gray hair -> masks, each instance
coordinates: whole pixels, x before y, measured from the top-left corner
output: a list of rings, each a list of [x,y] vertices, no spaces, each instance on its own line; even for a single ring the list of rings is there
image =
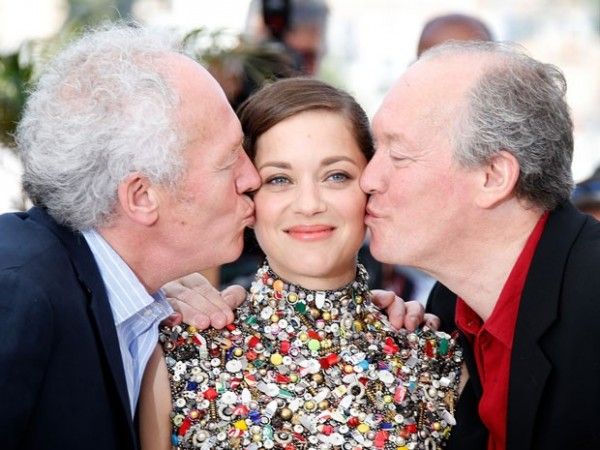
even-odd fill
[[[566,99],[566,81],[560,70],[552,65],[542,63],[528,56],[515,45],[491,42],[451,42],[434,48],[423,54],[421,61],[451,55],[473,53],[492,57],[491,62],[485,65],[482,74],[468,94],[468,103],[464,112],[457,122],[454,132],[455,158],[462,166],[475,167],[486,163],[501,150],[509,151],[519,162],[520,172],[515,191],[518,197],[546,210],[551,210],[569,198],[573,185],[571,166],[573,151],[573,125]]]
[[[44,206],[58,222],[79,231],[109,224],[116,208],[118,184],[131,172],[141,172],[154,183],[174,187],[183,173],[182,139],[176,131],[176,109],[180,101],[175,91],[159,72],[159,67],[165,67],[165,57],[178,51],[172,37],[138,27],[122,25],[110,25],[85,35],[67,47],[46,67],[28,101],[16,137],[24,167],[23,186],[35,205]]]

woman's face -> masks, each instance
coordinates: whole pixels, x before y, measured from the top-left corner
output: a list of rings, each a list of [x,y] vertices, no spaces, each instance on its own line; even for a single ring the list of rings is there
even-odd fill
[[[366,196],[360,189],[358,179],[367,162],[351,132],[348,120],[338,113],[318,110],[300,113],[279,123],[257,139],[255,164],[263,183],[255,195],[256,222],[254,227],[258,242],[267,256],[272,269],[284,279],[311,289],[335,289],[354,279],[356,255],[365,235],[364,218]]]

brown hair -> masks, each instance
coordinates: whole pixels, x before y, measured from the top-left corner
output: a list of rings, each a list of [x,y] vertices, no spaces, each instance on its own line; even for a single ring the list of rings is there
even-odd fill
[[[350,126],[354,138],[368,161],[374,154],[374,147],[367,116],[362,108],[351,95],[328,84],[314,79],[306,78],[289,78],[277,81],[262,88],[247,99],[238,109],[237,113],[241,122],[244,135],[244,149],[253,161],[256,153],[256,143],[259,137],[280,122],[299,113],[315,110],[322,110],[340,113],[346,117]]]

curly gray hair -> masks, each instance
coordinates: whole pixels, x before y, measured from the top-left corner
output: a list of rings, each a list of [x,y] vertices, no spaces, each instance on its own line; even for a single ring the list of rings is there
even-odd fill
[[[571,166],[573,151],[573,126],[568,105],[565,100],[566,84],[564,76],[557,67],[539,62],[527,55],[515,45],[495,42],[449,42],[424,53],[420,59],[427,60],[455,54],[476,53],[492,56],[491,62],[485,65],[482,74],[468,94],[467,108],[457,121],[454,131],[455,159],[465,167],[474,167],[488,162],[493,155],[502,150],[511,152],[519,162],[520,172],[516,187],[516,195],[546,210],[551,210],[569,198],[573,185]]]
[[[175,115],[179,100],[177,94],[160,73],[159,66],[165,67],[164,57],[179,51],[172,37],[138,27],[123,25],[111,25],[88,33],[67,47],[46,67],[28,101],[16,137],[24,168],[23,185],[34,204],[45,207],[58,222],[77,230],[83,230],[108,224],[115,211],[118,184],[131,172],[141,172],[153,182],[171,187],[175,186],[183,172],[182,137],[178,136]]]

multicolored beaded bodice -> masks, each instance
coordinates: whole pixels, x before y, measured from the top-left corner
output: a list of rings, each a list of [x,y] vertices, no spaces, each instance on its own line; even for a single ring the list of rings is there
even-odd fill
[[[424,328],[413,332],[393,330],[385,318],[370,302],[366,270],[359,265],[357,280],[338,291],[309,291],[281,280],[265,264],[257,273],[246,302],[238,311],[236,321],[225,329],[199,332],[192,327],[181,325],[161,330],[161,339],[171,380],[172,410],[172,446],[177,449],[273,449],[296,450],[321,449],[364,449],[368,448],[402,450],[442,448],[454,422],[453,411],[462,355],[452,336]]]

